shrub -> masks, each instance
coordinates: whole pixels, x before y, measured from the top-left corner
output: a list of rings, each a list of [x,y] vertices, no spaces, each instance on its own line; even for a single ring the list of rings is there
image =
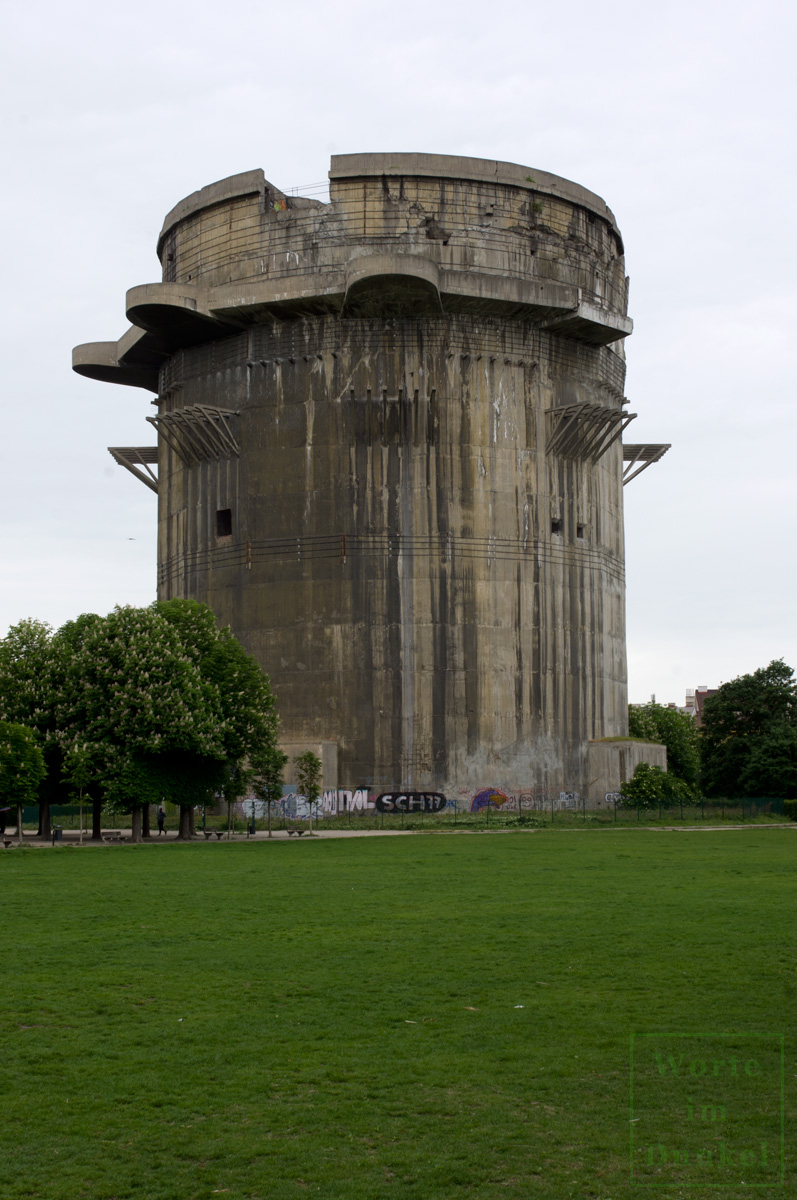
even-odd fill
[[[693,789],[681,779],[664,771],[658,766],[642,762],[637,766],[633,778],[622,784],[621,789],[622,803],[625,807],[646,809],[664,805],[683,803],[694,803],[697,798]]]

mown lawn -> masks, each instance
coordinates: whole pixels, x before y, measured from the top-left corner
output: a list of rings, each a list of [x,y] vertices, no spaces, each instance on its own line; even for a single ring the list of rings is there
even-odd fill
[[[795,832],[762,828],[729,832],[545,831],[282,842],[8,850],[0,858],[3,924],[0,1197],[195,1200],[216,1196],[288,1200],[313,1194],[332,1198],[633,1198],[640,1183],[660,1182],[656,1197],[749,1196],[735,1168],[706,1174],[693,1164],[648,1168],[638,1148],[636,1183],[629,1172],[630,1034],[736,1035],[724,1043],[750,1060],[751,1034],[789,1035],[795,1012]],[[769,1096],[772,1042],[762,1040],[760,1075],[743,1096],[720,1078],[711,1099],[728,1103],[732,1137],[767,1139],[770,1166],[778,1154],[779,1095]],[[665,1078],[660,1092],[638,1049],[637,1147],[649,1136],[677,1145],[683,1095]],[[789,1094],[797,1069],[786,1036],[786,1187],[789,1191]],[[692,1099],[705,1100],[705,1079],[690,1079]],[[700,1039],[681,1044],[696,1061],[705,1053]],[[745,1183],[774,1178],[754,1163]]]

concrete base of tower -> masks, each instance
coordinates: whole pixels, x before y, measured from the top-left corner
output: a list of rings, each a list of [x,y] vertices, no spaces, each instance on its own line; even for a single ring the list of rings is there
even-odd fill
[[[605,801],[607,796],[613,796],[620,791],[622,784],[633,777],[636,767],[643,762],[667,770],[667,752],[663,745],[632,740],[612,738],[593,741],[588,744],[588,769],[589,781],[587,793],[587,802],[589,807],[600,807]]]
[[[351,761],[341,768],[341,747],[334,740],[284,739],[280,747],[288,757],[284,778],[288,788],[296,782],[293,758],[311,749],[322,761],[322,790],[360,796],[360,808],[373,808],[380,794],[432,794],[445,796],[450,808],[469,808],[474,798],[486,791],[522,809],[569,807],[597,809],[613,803],[624,782],[631,778],[641,762],[667,769],[666,747],[625,738],[606,738],[571,747],[567,763],[562,760],[561,746],[543,736],[532,746],[505,747],[503,753],[474,753],[460,756],[450,777],[443,778],[429,769],[402,770],[373,774],[373,767],[361,769]]]

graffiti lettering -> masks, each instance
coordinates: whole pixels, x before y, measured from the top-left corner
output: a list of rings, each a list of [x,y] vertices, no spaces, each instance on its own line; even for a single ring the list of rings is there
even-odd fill
[[[383,813],[440,812],[446,807],[446,798],[443,794],[430,792],[406,792],[404,793],[387,793],[379,795],[376,800],[376,809]]]
[[[373,808],[373,804],[369,797],[368,790],[362,788],[353,790],[345,789],[328,790],[324,792],[321,801],[321,808],[324,813],[335,814],[357,811],[365,811]]]

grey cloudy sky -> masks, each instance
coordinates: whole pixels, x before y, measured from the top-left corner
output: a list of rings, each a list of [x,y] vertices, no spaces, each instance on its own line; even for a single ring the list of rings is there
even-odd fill
[[[0,630],[28,615],[59,625],[78,613],[152,601],[155,587],[155,496],[110,460],[106,446],[151,443],[149,394],[81,379],[70,372],[70,348],[78,342],[116,339],[125,330],[124,295],[128,287],[160,279],[154,244],[164,215],[181,197],[216,179],[258,166],[283,190],[324,181],[331,153],[390,150],[469,155],[513,161],[566,176],[605,197],[625,236],[635,333],[627,344],[632,441],[672,441],[673,450],[626,489],[629,699],[683,699],[684,687],[720,682],[781,656],[797,667],[795,524],[797,415],[792,328],[795,316],[795,5],[771,0],[749,3],[508,3],[293,0],[290,4],[164,0],[124,6],[89,0],[68,5],[33,1],[7,10],[0,54],[4,120],[0,202],[5,240],[2,303],[4,545]]]

